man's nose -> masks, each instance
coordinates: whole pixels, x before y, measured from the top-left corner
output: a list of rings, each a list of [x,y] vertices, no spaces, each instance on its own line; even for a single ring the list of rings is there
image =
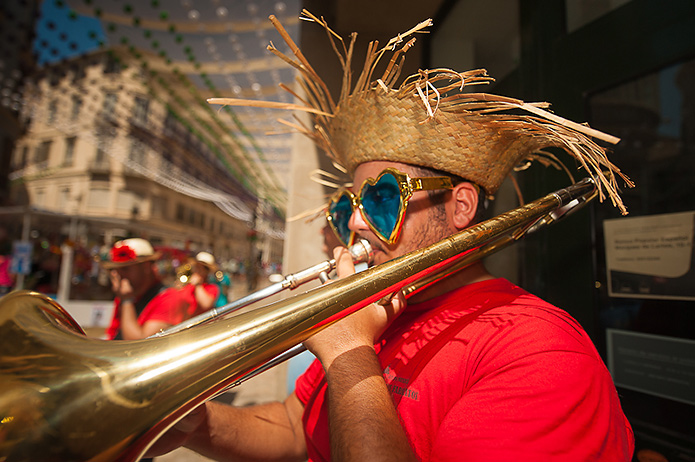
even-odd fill
[[[348,224],[349,229],[357,234],[361,231],[369,231],[370,229],[365,221],[362,213],[360,208],[354,209]]]

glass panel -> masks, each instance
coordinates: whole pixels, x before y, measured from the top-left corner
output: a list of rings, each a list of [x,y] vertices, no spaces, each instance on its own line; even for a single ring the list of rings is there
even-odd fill
[[[695,225],[695,59],[673,65],[593,95],[589,99],[592,126],[622,138],[612,154],[612,159],[636,184],[635,189],[624,189],[622,196],[631,215],[622,218],[612,207],[595,207],[597,266],[596,280],[599,323],[607,333],[606,355],[619,388],[624,409],[639,438],[645,435],[660,442],[651,445],[668,456],[668,460],[692,460],[695,456],[695,437],[687,433],[695,419],[695,377],[690,368],[695,361],[695,261],[693,236]]]

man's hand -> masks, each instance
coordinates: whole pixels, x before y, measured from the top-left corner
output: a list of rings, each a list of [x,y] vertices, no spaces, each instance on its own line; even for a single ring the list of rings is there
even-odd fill
[[[205,282],[202,275],[196,272],[194,272],[190,277],[188,281],[189,284],[194,285],[199,285]]]
[[[165,433],[150,447],[145,455],[147,457],[152,457],[167,453],[185,444],[192,432],[199,428],[207,418],[206,405],[202,404],[196,408],[178,422],[170,429]]]
[[[308,339],[304,344],[321,362],[326,374],[331,451],[332,460],[363,461],[370,460],[403,462],[416,460],[401,424],[383,375],[382,367],[374,349],[374,345],[391,323],[406,307],[405,299],[400,293],[389,302],[373,304],[356,311]],[[337,248],[333,251],[337,262],[337,273],[340,278],[354,273],[354,265],[346,248]]]
[[[122,300],[125,299],[133,298],[134,294],[134,290],[132,285],[128,279],[121,277],[119,273],[115,270],[111,270],[110,275],[113,290],[116,296]]]
[[[304,344],[312,353],[320,359],[325,369],[329,368],[335,358],[341,354],[356,348],[367,346],[371,348],[395,318],[402,312],[406,305],[405,298],[399,293],[389,302],[382,304],[373,304],[363,308],[330,326],[308,339]],[[354,274],[355,270],[349,251],[344,247],[337,247],[333,251],[337,264],[336,271],[339,278]]]

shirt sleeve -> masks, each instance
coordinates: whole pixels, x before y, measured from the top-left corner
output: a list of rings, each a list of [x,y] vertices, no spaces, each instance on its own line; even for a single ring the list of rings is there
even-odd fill
[[[211,307],[214,307],[220,293],[220,289],[218,285],[214,284],[206,283],[202,285],[204,289],[214,300]],[[197,307],[197,302],[195,312],[191,315],[197,315],[207,311]]]
[[[106,330],[105,335],[107,340],[113,340],[117,334],[120,328],[120,301],[117,297],[114,302],[114,307],[111,322],[109,326]]]
[[[168,288],[159,293],[151,300],[138,318],[138,323],[141,325],[148,321],[160,321],[172,325],[178,324],[189,317],[187,312],[190,303],[184,291],[177,288]]]
[[[323,378],[324,374],[323,369],[320,362],[316,358],[309,366],[305,372],[298,377],[295,383],[295,394],[303,405],[306,406],[313,392]]]
[[[204,286],[205,290],[212,296],[216,299],[218,297],[220,293],[220,289],[218,285],[206,283]]]

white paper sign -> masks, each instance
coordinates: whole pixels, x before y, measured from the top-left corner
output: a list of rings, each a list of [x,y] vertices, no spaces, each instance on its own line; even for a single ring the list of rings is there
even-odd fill
[[[651,297],[660,296],[683,298],[695,295],[695,287],[684,283],[683,278],[691,278],[691,282],[695,282],[695,275],[692,268],[693,258],[693,242],[695,226],[695,212],[678,213],[604,220],[607,275],[609,279],[609,292],[611,296],[627,296],[631,295]]]

